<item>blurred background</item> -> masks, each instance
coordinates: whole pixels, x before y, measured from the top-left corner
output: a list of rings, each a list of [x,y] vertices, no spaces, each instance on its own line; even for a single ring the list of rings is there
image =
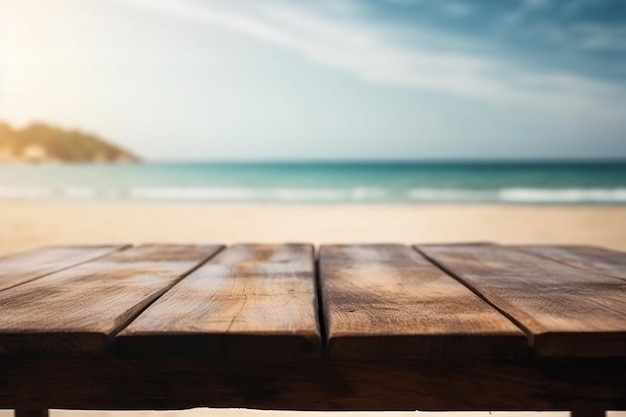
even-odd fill
[[[18,0],[0,0],[0,226],[6,231],[0,239],[0,253],[48,243],[162,241],[385,241],[495,240],[505,242],[547,242],[595,244],[626,249],[626,2],[619,0],[502,0],[322,0],[306,2],[287,0]]]
[[[317,1],[123,0],[2,0],[0,106],[2,120],[19,130],[34,122],[95,133],[149,162],[168,161],[513,161],[620,161],[626,157],[626,85],[626,4],[620,0],[578,0],[567,2],[544,0],[507,0],[494,3],[484,0],[325,0]]]
[[[0,0],[0,162],[54,162],[54,166],[3,166],[0,172],[0,199],[61,199],[322,202],[418,202],[593,203],[626,204],[626,3],[620,0],[585,1],[509,0],[500,2],[453,0],[325,0],[319,1],[119,0]],[[58,162],[93,163],[138,161],[142,165],[61,167]]]

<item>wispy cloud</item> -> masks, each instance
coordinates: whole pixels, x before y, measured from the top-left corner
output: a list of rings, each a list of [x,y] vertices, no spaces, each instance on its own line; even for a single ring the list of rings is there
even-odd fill
[[[498,27],[501,33],[507,33],[547,45],[574,51],[626,51],[626,13],[626,6],[622,8],[623,19],[615,19],[615,15],[621,12],[612,8],[617,3],[612,0],[573,0],[566,2],[559,2],[543,0],[521,0],[519,4],[499,20]]]
[[[444,3],[442,7],[443,12],[449,16],[458,17],[464,17],[472,14],[473,10],[469,4],[460,2],[451,2],[449,3]]]
[[[516,25],[522,22],[531,15],[541,10],[546,8],[549,4],[548,0],[523,0],[513,11],[504,16],[501,20],[502,24],[509,26],[512,25]]]
[[[519,68],[500,58],[433,49],[427,45],[413,44],[409,45],[398,42],[393,28],[361,17],[360,4],[347,0],[317,3],[313,6],[285,1],[237,2],[237,6],[225,1],[199,2],[188,0],[119,0],[121,3],[182,19],[226,29],[257,40],[290,50],[315,63],[351,74],[364,82],[395,86],[443,94],[502,105],[580,110],[598,109],[610,102],[607,110],[623,112],[626,107],[626,89],[622,85],[587,78],[564,72],[543,73]],[[524,14],[545,6],[546,1],[526,0],[513,19],[522,19]]]

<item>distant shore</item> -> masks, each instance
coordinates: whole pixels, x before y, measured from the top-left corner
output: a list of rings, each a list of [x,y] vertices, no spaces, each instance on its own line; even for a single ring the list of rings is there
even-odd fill
[[[60,127],[38,122],[33,123],[21,129],[15,129],[6,122],[0,121],[0,163],[15,164],[68,163],[127,163],[138,162],[139,158],[128,151],[93,134],[74,129],[65,129]]]
[[[542,243],[587,244],[626,250],[626,206],[553,206],[549,207],[486,205],[353,205],[208,204],[112,202],[29,201],[0,201],[0,230],[4,231],[0,244],[0,255],[41,245],[116,242],[132,243],[151,242],[310,242],[314,243],[347,242],[385,242],[416,243],[470,241],[492,241],[504,243]]]

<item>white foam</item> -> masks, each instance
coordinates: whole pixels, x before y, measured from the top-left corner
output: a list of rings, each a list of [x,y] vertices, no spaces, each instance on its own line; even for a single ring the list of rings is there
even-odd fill
[[[134,187],[129,190],[129,196],[131,199],[146,200],[168,200],[191,201],[253,201],[259,198],[259,194],[258,190],[242,188],[224,188],[202,187]]]
[[[476,190],[445,188],[414,188],[403,192],[390,190],[380,187],[359,186],[350,188],[261,188],[213,187],[143,186],[124,188],[102,188],[72,185],[60,187],[33,185],[0,185],[0,199],[8,200],[29,199],[75,199],[92,200],[101,199],[116,200],[120,199],[166,201],[224,201],[245,202],[266,201],[289,202],[366,202],[397,201],[433,203],[442,202],[495,202],[519,204],[626,204],[626,187],[606,188],[568,188],[554,189],[523,187],[513,187],[496,190]]]
[[[95,188],[86,186],[67,186],[62,189],[62,197],[68,199],[95,199],[97,196],[97,191]]]
[[[580,188],[554,189],[522,188],[505,188],[498,191],[498,200],[503,202],[524,203],[626,203],[626,188],[616,188],[612,189],[596,188],[588,188],[584,189]]]
[[[409,200],[427,202],[457,202],[480,201],[488,201],[494,199],[494,192],[487,190],[473,190],[451,189],[419,188],[409,190],[406,194],[406,196]]]
[[[336,201],[347,200],[349,194],[347,190],[339,189],[286,189],[275,189],[270,196],[279,201]]]
[[[53,194],[52,189],[44,186],[12,186],[0,185],[0,199],[43,199],[52,197]]]
[[[381,200],[386,197],[386,191],[381,188],[357,187],[349,189],[335,188],[279,188],[269,189],[194,187],[133,187],[128,190],[128,198],[140,200],[165,200],[198,201],[254,201],[315,202],[362,201]]]
[[[351,189],[349,193],[351,200],[360,201],[385,200],[388,194],[384,188],[377,187],[373,187],[359,186]]]

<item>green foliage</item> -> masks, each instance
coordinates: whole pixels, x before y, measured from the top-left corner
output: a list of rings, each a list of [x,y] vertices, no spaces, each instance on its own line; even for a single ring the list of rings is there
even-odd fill
[[[11,156],[16,160],[30,161],[35,160],[39,161],[84,162],[131,162],[138,161],[137,157],[125,150],[111,144],[95,135],[75,130],[67,130],[41,123],[34,123],[22,129],[14,130],[6,123],[0,121],[0,153]]]

